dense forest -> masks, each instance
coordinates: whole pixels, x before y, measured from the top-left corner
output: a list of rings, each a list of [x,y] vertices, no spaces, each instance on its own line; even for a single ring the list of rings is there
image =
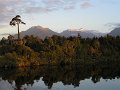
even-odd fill
[[[114,37],[107,35],[104,37],[96,38],[98,37],[90,38],[81,38],[81,36],[79,34],[78,37],[68,37],[68,38],[55,35],[54,35],[51,37],[46,37],[44,40],[37,37],[32,36],[34,35],[29,36],[25,36],[22,40],[21,38],[21,45],[20,43],[18,44],[16,39],[12,38],[14,37],[10,35],[9,37],[8,35],[8,39],[2,38],[2,40],[0,42],[0,67],[8,67],[27,66],[41,65],[48,64],[56,65],[77,64],[85,63],[92,64],[98,63],[101,64],[117,62],[119,63],[120,61],[120,36]]]

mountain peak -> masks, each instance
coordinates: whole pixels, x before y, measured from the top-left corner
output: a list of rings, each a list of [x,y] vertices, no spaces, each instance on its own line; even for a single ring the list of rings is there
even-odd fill
[[[78,36],[78,34],[82,35],[80,36],[84,38],[90,37],[88,38],[98,37],[106,35],[95,30],[89,30],[81,28],[79,29],[68,29],[62,32],[61,35],[64,36],[68,37],[71,36]]]
[[[51,31],[52,33],[52,30],[48,28],[45,28],[41,26],[33,26],[26,31],[30,31],[28,32],[32,31],[33,33],[39,31],[37,32],[41,31],[43,32],[47,32]]]
[[[120,27],[116,27],[118,28],[113,29],[109,34],[113,36],[120,36]]]
[[[41,26],[34,26],[25,31],[22,31],[20,34],[20,35],[22,39],[25,35],[29,35],[38,36],[40,38],[44,39],[45,37],[49,37],[53,35],[59,35],[59,34],[55,32],[48,28],[45,28]]]
[[[72,32],[77,31],[85,31],[85,29],[81,28],[79,29],[68,29],[68,31],[74,31]]]
[[[44,27],[37,25],[39,26],[33,26],[30,28],[42,28]]]
[[[34,30],[39,29],[45,29],[45,30],[50,28],[45,28],[41,26],[37,25],[39,26],[33,26],[29,29],[36,29]]]
[[[57,33],[48,28],[45,28],[41,26],[34,26],[25,31],[22,31],[20,34],[20,35],[22,39],[25,35],[30,35],[37,36],[43,39],[46,37],[50,37],[54,35],[64,36],[67,37],[74,36],[78,36],[78,34],[82,35],[80,36],[84,38],[90,37],[89,38],[95,37],[99,37],[104,35],[104,34],[97,32],[99,31],[92,30],[82,29],[84,28],[76,29],[68,29],[60,33]],[[17,38],[17,35],[16,36]]]

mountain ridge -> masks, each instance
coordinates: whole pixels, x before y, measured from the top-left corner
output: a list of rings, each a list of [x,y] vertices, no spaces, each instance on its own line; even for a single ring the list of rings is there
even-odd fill
[[[32,27],[25,31],[20,32],[21,39],[22,38],[26,35],[30,35],[37,36],[42,39],[44,39],[46,37],[51,37],[53,35],[59,35],[59,33],[55,32],[48,28],[44,28],[41,26],[32,26]],[[17,37],[17,34],[14,36]]]
[[[120,27],[118,27],[114,29],[109,33],[109,35],[114,36],[120,36]]]
[[[81,37],[84,38],[90,38],[103,36],[106,35],[95,30],[86,30],[82,28],[78,29],[69,29],[62,31],[64,32],[58,33],[57,32],[50,30],[52,29],[41,27],[43,26],[32,26],[32,27],[25,31],[20,32],[21,39],[22,38],[26,35],[30,35],[37,36],[42,39],[44,39],[46,37],[50,37],[54,35],[57,35],[67,37],[74,36],[78,36],[79,33]],[[15,36],[17,39],[17,34]]]

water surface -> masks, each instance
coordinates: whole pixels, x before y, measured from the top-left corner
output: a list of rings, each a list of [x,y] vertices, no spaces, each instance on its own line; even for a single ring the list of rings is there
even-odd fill
[[[108,64],[106,65],[76,65],[58,66],[49,66],[51,65],[46,66],[34,67],[30,68],[30,67],[15,69],[0,69],[0,90],[120,90],[120,68],[119,64],[114,64],[110,65]]]

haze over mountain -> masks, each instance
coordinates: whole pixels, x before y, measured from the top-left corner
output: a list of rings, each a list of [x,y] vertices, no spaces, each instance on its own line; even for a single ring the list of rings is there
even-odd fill
[[[118,27],[114,29],[109,33],[109,35],[116,36],[120,36],[120,27]]]
[[[20,35],[22,39],[25,35],[29,35],[38,36],[40,38],[44,39],[46,37],[51,37],[53,35],[58,35],[67,37],[74,36],[78,36],[79,33],[81,37],[84,38],[88,38],[86,37],[90,38],[103,36],[106,34],[102,33],[101,33],[95,30],[91,30],[77,29],[72,29],[64,30],[63,32],[59,33],[55,32],[48,28],[44,28],[40,26],[34,26],[25,31],[22,31],[20,34]],[[17,34],[14,36],[17,37]]]

